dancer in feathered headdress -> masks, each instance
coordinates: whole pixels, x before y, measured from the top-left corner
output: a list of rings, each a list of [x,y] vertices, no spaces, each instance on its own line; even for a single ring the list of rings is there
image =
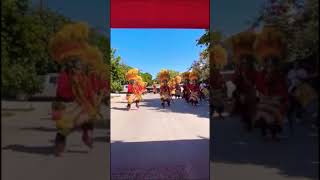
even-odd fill
[[[157,92],[157,83],[155,82],[154,81],[152,86],[153,88],[153,93],[156,94]]]
[[[190,94],[189,98],[189,102],[194,106],[196,106],[199,102],[199,98],[200,92],[199,83],[198,85],[199,74],[195,71],[191,71],[189,75],[189,80],[190,78],[191,84],[189,86]]]
[[[181,97],[181,93],[183,92],[181,92],[181,88],[180,84],[182,80],[181,76],[178,75],[174,78],[175,82],[175,96],[176,98],[180,98]]]
[[[93,123],[96,119],[101,118],[100,109],[99,107],[102,100],[102,95],[98,92],[105,87],[99,86],[90,77],[92,71],[96,72],[94,79],[104,81],[105,83],[106,79],[103,73],[105,73],[94,64],[102,62],[100,57],[101,53],[98,49],[92,50],[94,48],[88,44],[88,34],[89,30],[86,24],[80,23],[73,24],[67,24],[50,39],[49,46],[50,53],[54,61],[64,66],[64,70],[59,75],[57,86],[57,94],[58,102],[54,102],[52,106],[52,114],[58,130],[55,142],[55,149],[56,155],[60,155],[64,150],[66,143],[66,139],[69,133],[77,126],[81,126],[83,131],[82,140],[87,146],[92,147],[93,140],[92,142]]]
[[[185,72],[183,73],[182,74],[183,84],[183,88],[182,97],[187,101],[185,102],[189,103],[190,91],[189,87],[190,85],[190,77],[189,79],[190,72]]]
[[[286,82],[286,78],[279,68],[281,63],[285,61],[286,41],[285,43],[284,36],[274,27],[268,26],[263,28],[256,41],[255,46],[256,53],[259,58],[259,62],[262,64],[263,68],[259,81],[257,84],[257,89],[260,95],[260,99],[259,103],[257,107],[257,113],[255,119],[256,120],[255,124],[261,127],[263,136],[267,136],[267,130],[270,130],[273,138],[276,139],[277,138],[277,134],[281,132],[283,125],[284,118],[286,111],[288,103],[288,96]]]
[[[210,79],[210,84],[211,90],[210,88],[212,101],[211,113],[217,112],[219,115],[219,117],[223,119],[222,112],[223,114],[224,108],[224,99],[226,92],[226,88],[225,81],[220,71],[227,63],[228,58],[226,50],[220,45],[215,45],[211,47],[210,48],[210,64],[211,68]]]
[[[171,78],[168,83],[168,85],[170,88],[170,93],[171,97],[175,96],[176,92],[175,85],[176,85],[175,78]]]
[[[168,70],[164,69],[160,71],[159,75],[158,79],[159,78],[161,84],[160,87],[160,94],[161,104],[164,108],[165,106],[165,102],[167,102],[167,105],[170,106],[171,97],[170,94],[170,88],[168,84],[169,78],[170,80],[170,75]]]
[[[139,75],[139,70],[135,68],[128,70],[128,72],[126,74],[126,80],[128,81],[128,85],[127,100],[128,102],[127,107],[129,111],[132,103],[136,103],[136,107],[139,108],[139,106],[138,104],[140,100],[139,97],[140,97],[139,94],[140,92],[138,88],[137,83]]]
[[[136,107],[139,108],[139,103],[140,103],[142,99],[142,95],[143,95],[146,89],[146,82],[144,82],[141,76],[137,76],[136,82],[135,82],[134,86],[133,90],[134,89]]]
[[[234,98],[235,102],[234,111],[241,114],[241,119],[246,127],[247,130],[250,131],[252,130],[252,121],[254,114],[253,114],[255,106],[256,101],[255,100],[255,83],[257,72],[254,65],[255,61],[254,45],[256,38],[256,33],[249,31],[244,31],[246,32],[241,32],[231,38],[234,62],[236,63],[236,67],[235,72],[233,76],[233,82],[236,86],[236,89],[234,93]]]

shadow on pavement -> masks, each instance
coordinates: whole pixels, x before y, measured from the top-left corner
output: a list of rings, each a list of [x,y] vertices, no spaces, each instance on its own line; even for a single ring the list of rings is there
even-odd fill
[[[94,142],[95,142],[110,143],[110,136],[104,136],[100,137],[94,137],[94,140],[93,138]]]
[[[128,111],[126,107],[123,108],[115,107],[110,108],[114,110],[124,111]]]
[[[45,127],[39,126],[41,127],[32,127],[20,128],[20,130],[34,131],[47,132],[56,132],[57,131],[56,128]]]
[[[111,143],[111,165],[112,177],[115,179],[121,179],[119,173],[123,176],[135,176],[137,180],[141,176],[146,177],[151,176],[154,180],[155,178],[162,179],[166,179],[170,176],[170,179],[177,179],[176,175],[182,172],[183,170],[186,177],[195,176],[201,179],[208,179],[209,173],[209,141],[206,139],[197,139],[193,140],[154,141],[146,142],[115,142]],[[164,170],[167,168],[172,170]],[[173,170],[177,167],[176,171]]]
[[[168,111],[168,112],[181,113],[186,114],[184,113],[193,114],[203,118],[208,118],[209,121],[209,105],[208,103],[203,101],[199,103],[196,107],[194,107],[190,104],[186,103],[184,99],[174,99],[174,102],[171,102],[171,105],[172,106],[163,108],[161,105],[160,98],[155,98],[151,99],[144,99],[142,102],[141,107],[146,107],[153,108],[153,110],[155,110],[163,112]]]
[[[214,121],[211,125],[211,135],[214,139],[210,142],[211,156],[211,160],[215,163],[220,163],[233,165],[236,164],[261,166],[268,168],[276,168],[281,176],[296,177],[304,177],[314,179],[318,179],[318,170],[319,166],[318,157],[318,137],[311,136],[309,131],[303,127],[296,127],[296,131],[294,135],[283,139],[279,142],[267,142],[262,139],[259,131],[258,130],[249,134],[242,131],[240,121],[234,118],[232,119],[227,119],[224,121]],[[214,174],[219,174],[223,177],[223,173],[229,173],[218,168],[214,168]],[[289,134],[288,132],[284,132],[284,134]]]
[[[20,145],[14,144],[16,145],[9,145],[1,149],[5,150],[9,150],[17,152],[27,153],[31,154],[46,155],[50,155],[54,153],[53,150],[53,146],[28,146]]]

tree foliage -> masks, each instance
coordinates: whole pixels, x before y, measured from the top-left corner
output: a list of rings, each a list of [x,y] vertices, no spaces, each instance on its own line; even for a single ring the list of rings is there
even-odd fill
[[[59,14],[48,9],[38,9],[32,8],[29,0],[2,0],[1,15],[1,23],[2,27],[1,36],[1,59],[2,71],[1,75],[2,85],[2,96],[14,95],[18,92],[20,93],[33,94],[40,91],[42,82],[38,75],[44,75],[50,73],[54,73],[59,72],[59,65],[54,62],[49,53],[48,45],[51,36],[59,30],[64,25],[73,21]],[[110,67],[109,57],[110,53],[109,40],[103,35],[97,32],[95,29],[91,28],[89,39],[90,43],[96,45],[103,52],[106,67]],[[23,84],[27,82],[29,84]]]

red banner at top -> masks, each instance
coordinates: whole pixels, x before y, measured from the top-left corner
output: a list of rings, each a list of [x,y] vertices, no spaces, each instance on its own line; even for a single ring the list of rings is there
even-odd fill
[[[209,18],[210,14],[209,1],[211,0],[111,0],[111,28],[170,28],[203,29],[209,29]]]

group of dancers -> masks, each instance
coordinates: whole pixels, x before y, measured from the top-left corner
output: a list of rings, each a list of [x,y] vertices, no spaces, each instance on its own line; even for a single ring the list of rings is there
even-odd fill
[[[198,73],[194,71],[190,72],[186,72],[181,75],[182,76],[178,75],[174,77],[170,77],[169,70],[164,69],[159,72],[158,79],[160,83],[160,93],[159,91],[160,97],[161,105],[164,109],[167,105],[169,107],[173,101],[173,98],[179,99],[182,98],[186,100],[186,102],[191,104],[195,107],[201,99],[207,99],[209,92],[207,88],[205,87],[200,88],[198,81],[199,77]],[[138,74],[138,69],[131,69],[126,73],[126,78],[129,84],[128,83],[127,102],[128,100],[127,107],[129,111],[132,103],[135,103],[137,108],[139,108],[139,103],[141,102],[143,94],[146,89],[146,83],[142,81],[141,77]],[[154,94],[158,93],[156,82],[153,82],[153,92]],[[182,85],[180,84],[184,81]]]
[[[172,97],[181,98],[185,99],[186,101],[194,106],[196,106],[199,102],[202,93],[200,89],[198,81],[199,77],[197,72],[194,71],[190,72],[186,72],[182,74],[182,77],[178,75],[170,79],[170,74],[168,70],[165,69],[161,70],[159,74],[160,88],[160,96],[161,104],[164,109],[165,105],[170,106],[170,102],[172,101]],[[180,85],[182,80],[184,81],[182,88],[181,85]]]
[[[285,116],[288,106],[288,95],[285,75],[281,69],[281,66],[285,59],[286,44],[281,33],[274,27],[267,26],[258,34],[251,31],[242,32],[232,37],[231,40],[234,60],[236,67],[234,75],[232,80],[236,87],[236,89],[233,94],[234,112],[239,114],[243,123],[248,131],[251,131],[255,128],[260,128],[263,137],[267,137],[269,131],[273,139],[278,140],[278,134],[282,131]],[[218,108],[223,106],[223,92],[226,88],[218,67],[225,64],[227,57],[226,51],[220,45],[212,45],[210,55],[210,60],[213,65],[211,76],[211,93],[213,101],[212,108]]]

